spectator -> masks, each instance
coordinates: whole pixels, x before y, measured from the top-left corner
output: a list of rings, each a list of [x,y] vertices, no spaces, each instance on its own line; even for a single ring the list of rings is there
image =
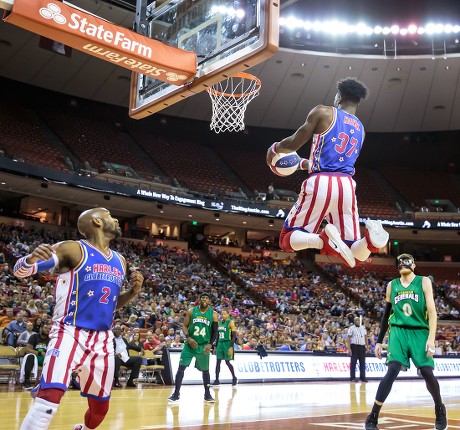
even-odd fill
[[[141,342],[140,337],[140,333],[137,329],[133,334],[132,339],[129,343],[130,350],[131,349],[137,351],[143,355],[144,350],[143,346],[143,342]]]
[[[7,336],[7,344],[10,346],[17,346],[17,340],[20,334],[26,330],[26,324],[24,318],[23,312],[18,311],[16,315],[16,319],[10,322],[6,328]]]
[[[131,349],[136,350],[128,344],[127,340],[121,335],[121,326],[116,326],[113,328],[114,340],[115,360],[114,387],[121,387],[119,379],[119,374],[121,365],[131,368],[129,379],[127,380],[126,387],[137,387],[135,380],[139,379],[138,378],[143,359],[139,356],[130,356],[128,351]]]
[[[183,345],[182,340],[180,335],[176,335],[174,340],[170,345],[171,348],[183,348]]]
[[[174,341],[175,337],[175,333],[174,328],[170,328],[168,331],[168,335],[165,337],[165,341],[167,342],[170,341],[170,342]]]
[[[26,310],[30,312],[29,313],[33,316],[38,313],[38,309],[36,305],[36,300],[32,299],[30,299],[27,304]]]
[[[292,340],[288,337],[286,337],[283,344],[278,348],[278,351],[293,351],[292,346]]]
[[[38,315],[33,322],[33,331],[37,333],[38,333],[43,322],[42,316]]]
[[[0,327],[2,328],[6,328],[10,322],[11,322],[14,320],[14,316],[13,309],[9,308],[8,308],[4,311],[4,313],[2,317],[0,317]]]
[[[139,324],[137,321],[138,318],[137,315],[133,314],[131,314],[127,322],[127,326],[130,328],[139,328]]]
[[[249,342],[243,345],[242,349],[246,351],[253,350],[255,350],[257,346],[258,342],[258,340],[254,337],[252,337]]]
[[[35,376],[37,376],[37,367],[42,366],[50,339],[49,337],[50,327],[49,323],[44,323],[41,327],[39,333],[33,333],[28,340],[25,350],[26,354],[24,357],[21,373],[23,372],[23,383],[24,389],[28,390],[31,389],[30,378],[32,372],[35,366]]]
[[[37,333],[33,331],[33,327],[34,327],[32,322],[28,321],[26,324],[26,330],[20,334],[18,338],[17,345],[21,347],[26,346],[31,336],[32,335]]]
[[[159,341],[152,332],[148,332],[146,338],[146,340],[143,345],[144,350],[148,350],[152,351],[160,345],[160,343]]]

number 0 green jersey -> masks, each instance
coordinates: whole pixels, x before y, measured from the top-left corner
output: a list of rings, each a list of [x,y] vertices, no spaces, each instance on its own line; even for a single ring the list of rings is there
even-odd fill
[[[413,280],[409,286],[405,288],[401,283],[399,278],[391,280],[391,295],[392,313],[389,319],[389,325],[394,326],[416,328],[429,328],[428,317],[425,296],[422,286],[422,281],[423,277],[417,275]]]
[[[200,345],[209,344],[211,339],[211,334],[213,318],[213,309],[209,307],[205,313],[202,313],[199,306],[195,306],[192,311],[190,323],[188,328],[190,336]]]

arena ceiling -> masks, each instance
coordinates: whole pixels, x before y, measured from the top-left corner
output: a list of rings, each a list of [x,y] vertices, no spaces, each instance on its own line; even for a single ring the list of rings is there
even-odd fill
[[[349,76],[356,76],[368,85],[372,96],[360,106],[359,115],[369,132],[399,132],[445,130],[460,130],[460,56],[456,54],[425,56],[397,57],[340,55],[282,48],[275,56],[249,71],[261,78],[263,85],[260,96],[251,103],[246,114],[246,124],[250,126],[295,129],[304,121],[309,110],[318,103],[331,104],[335,93],[337,80]],[[121,106],[128,106],[130,72],[74,50],[70,59],[39,48],[39,36],[9,24],[0,22],[0,76],[75,96]],[[414,0],[377,2],[373,1],[283,0],[281,4],[282,14],[306,14],[319,19],[331,12],[349,19],[373,14],[374,19],[388,19],[395,16],[404,20],[429,17],[452,20],[460,24],[460,10],[456,1],[428,1]],[[73,4],[130,29],[134,20],[133,0],[73,0]],[[209,121],[211,116],[211,103],[206,93],[201,93],[165,110],[164,114]]]

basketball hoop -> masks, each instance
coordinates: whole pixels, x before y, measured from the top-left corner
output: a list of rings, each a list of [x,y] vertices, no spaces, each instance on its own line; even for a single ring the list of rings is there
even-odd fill
[[[212,102],[212,116],[210,128],[217,133],[227,131],[240,131],[245,130],[244,117],[247,106],[251,100],[258,96],[261,86],[261,81],[256,77],[248,73],[240,72],[232,77],[211,86],[207,90]]]

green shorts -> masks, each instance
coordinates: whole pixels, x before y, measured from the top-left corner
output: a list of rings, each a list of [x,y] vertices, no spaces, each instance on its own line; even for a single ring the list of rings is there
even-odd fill
[[[231,341],[219,341],[217,345],[216,354],[216,359],[219,360],[224,360],[229,361],[234,359],[234,353],[230,354],[228,353],[228,349],[233,346]]]
[[[387,362],[396,361],[409,368],[410,366],[409,357],[417,368],[424,367],[430,367],[434,368],[434,359],[431,357],[427,357],[426,344],[429,334],[429,329],[420,329],[404,328],[396,326],[391,326],[389,336]]]
[[[189,344],[185,343],[181,353],[179,365],[188,367],[190,364],[193,358],[195,358],[195,366],[198,370],[203,371],[208,371],[209,367],[210,353],[206,354],[204,353],[205,345],[200,345],[195,349],[191,348]]]

